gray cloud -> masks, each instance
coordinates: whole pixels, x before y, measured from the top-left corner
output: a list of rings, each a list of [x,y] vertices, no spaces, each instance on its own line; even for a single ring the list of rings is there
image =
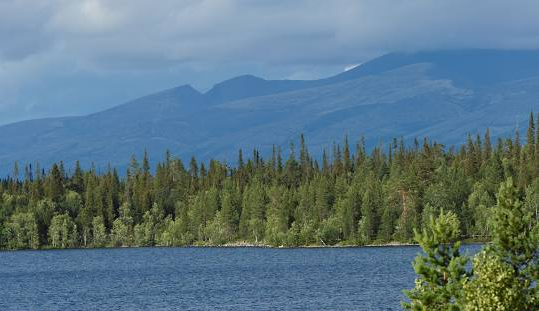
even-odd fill
[[[242,73],[252,73],[271,78],[315,78],[342,70],[349,65],[360,63],[388,51],[448,48],[539,48],[539,21],[536,17],[539,7],[538,1],[481,1],[371,0],[357,1],[347,0],[325,1],[311,0],[289,1],[242,1],[238,0],[196,1],[161,0],[157,2],[138,0],[101,1],[97,0],[52,0],[48,1],[0,1],[0,116],[0,123],[35,117],[86,113],[107,107],[154,90],[190,82],[203,89],[222,79]]]

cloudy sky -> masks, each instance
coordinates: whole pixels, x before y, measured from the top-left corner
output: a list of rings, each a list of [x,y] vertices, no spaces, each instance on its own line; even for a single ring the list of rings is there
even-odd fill
[[[155,91],[187,83],[204,92],[215,83],[240,74],[248,73],[271,79],[312,79],[328,76],[387,52],[453,48],[485,48],[528,49],[539,48],[539,1],[399,0],[335,0],[262,1],[218,0],[197,1],[161,0],[157,1],[127,0],[108,1],[90,0],[51,0],[35,1],[0,0],[0,124],[32,118],[91,113]]]

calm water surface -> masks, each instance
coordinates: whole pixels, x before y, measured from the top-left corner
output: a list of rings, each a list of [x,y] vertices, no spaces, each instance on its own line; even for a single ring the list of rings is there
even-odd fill
[[[378,247],[372,248],[278,249],[246,248],[150,248],[31,251],[0,252],[0,310],[221,310],[400,310],[401,289],[413,287],[414,275],[410,263],[420,250],[416,247]],[[468,252],[475,252],[480,246],[466,246]]]

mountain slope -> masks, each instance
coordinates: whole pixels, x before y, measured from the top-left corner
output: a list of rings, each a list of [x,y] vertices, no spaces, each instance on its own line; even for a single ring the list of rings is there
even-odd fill
[[[462,144],[467,133],[475,133],[489,127],[493,136],[511,135],[517,124],[525,126],[529,112],[539,110],[539,51],[526,51],[463,50],[388,54],[333,77],[314,81],[266,80],[252,76],[241,76],[220,83],[203,95],[187,85],[149,95],[101,112],[85,116],[24,121],[0,127],[0,172],[7,175],[15,161],[26,163],[39,160],[43,167],[62,159],[69,168],[78,158],[85,167],[93,163],[100,169],[110,163],[123,169],[131,156],[147,149],[152,160],[160,159],[167,149],[184,159],[194,155],[206,160],[212,158],[234,163],[239,149],[261,148],[263,154],[268,154],[273,144],[284,146],[304,132],[311,151],[316,155],[323,146],[329,147],[335,140],[340,141],[346,134],[353,141],[363,134],[369,146],[400,136],[410,140],[416,137],[429,136],[445,144]]]

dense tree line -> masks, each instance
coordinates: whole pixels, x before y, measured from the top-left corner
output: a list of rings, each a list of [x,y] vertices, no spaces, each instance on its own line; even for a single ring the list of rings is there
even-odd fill
[[[0,247],[10,249],[54,247],[59,248],[74,247],[216,245],[238,242],[261,243],[280,246],[351,244],[356,245],[393,242],[412,242],[415,229],[425,228],[433,215],[438,215],[441,210],[452,212],[459,221],[459,234],[461,238],[489,239],[494,232],[490,218],[500,184],[508,178],[514,179],[519,198],[537,213],[539,202],[539,128],[531,114],[525,141],[521,143],[518,131],[510,138],[491,141],[488,129],[483,135],[468,136],[465,143],[457,148],[444,146],[426,139],[407,145],[400,139],[395,139],[385,146],[380,145],[367,154],[363,139],[350,147],[348,139],[324,151],[320,161],[311,156],[301,135],[297,151],[293,143],[284,156],[278,146],[266,160],[255,150],[248,157],[239,152],[237,165],[231,166],[215,160],[204,163],[192,158],[187,164],[168,154],[152,171],[146,153],[140,161],[133,157],[125,174],[120,174],[113,167],[100,174],[93,168],[84,171],[78,164],[68,171],[61,162],[44,171],[37,164],[20,167],[16,163],[11,176],[0,181]]]

